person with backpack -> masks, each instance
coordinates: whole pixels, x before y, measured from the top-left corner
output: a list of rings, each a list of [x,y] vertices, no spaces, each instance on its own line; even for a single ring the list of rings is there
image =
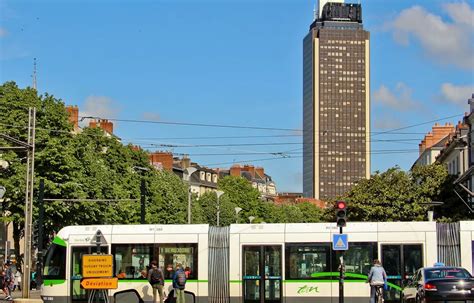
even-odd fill
[[[181,265],[179,262],[176,266],[176,270],[173,277],[173,286],[175,294],[176,299],[176,303],[185,303],[185,292],[186,278],[186,274]]]
[[[14,281],[14,276],[13,271],[11,267],[12,262],[8,259],[4,265],[4,286],[3,290],[4,290],[6,296],[5,299],[9,301],[13,300],[11,296],[12,289]]]
[[[163,303],[163,294],[164,278],[163,271],[158,267],[157,262],[158,261],[154,260],[150,263],[151,267],[148,273],[148,280],[152,287],[153,291],[153,303],[157,303],[157,292],[160,298],[160,303]]]

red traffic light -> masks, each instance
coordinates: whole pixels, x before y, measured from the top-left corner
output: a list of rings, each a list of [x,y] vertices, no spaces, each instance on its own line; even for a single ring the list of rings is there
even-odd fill
[[[344,201],[337,201],[336,204],[336,222],[338,227],[342,227],[341,228],[346,226],[347,216],[346,202]]]
[[[337,206],[338,209],[345,209],[346,207],[346,203],[343,201],[338,201],[336,206]]]

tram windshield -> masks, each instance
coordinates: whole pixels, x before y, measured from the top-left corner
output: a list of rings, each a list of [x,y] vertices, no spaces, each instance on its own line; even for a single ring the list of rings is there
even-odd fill
[[[66,247],[53,243],[48,250],[45,258],[43,275],[43,279],[65,279],[66,257]]]

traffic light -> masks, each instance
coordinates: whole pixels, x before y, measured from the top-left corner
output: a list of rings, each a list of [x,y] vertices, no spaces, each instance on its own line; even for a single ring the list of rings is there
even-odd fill
[[[344,201],[337,201],[336,204],[336,217],[337,227],[345,227],[347,222],[347,215],[346,202]]]

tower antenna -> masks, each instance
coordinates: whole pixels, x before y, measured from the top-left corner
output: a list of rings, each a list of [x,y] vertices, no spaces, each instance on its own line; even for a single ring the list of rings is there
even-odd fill
[[[37,73],[36,66],[37,66],[36,63],[36,58],[34,58],[34,62],[33,77],[33,87],[36,91],[37,89],[37,84],[36,71]]]

